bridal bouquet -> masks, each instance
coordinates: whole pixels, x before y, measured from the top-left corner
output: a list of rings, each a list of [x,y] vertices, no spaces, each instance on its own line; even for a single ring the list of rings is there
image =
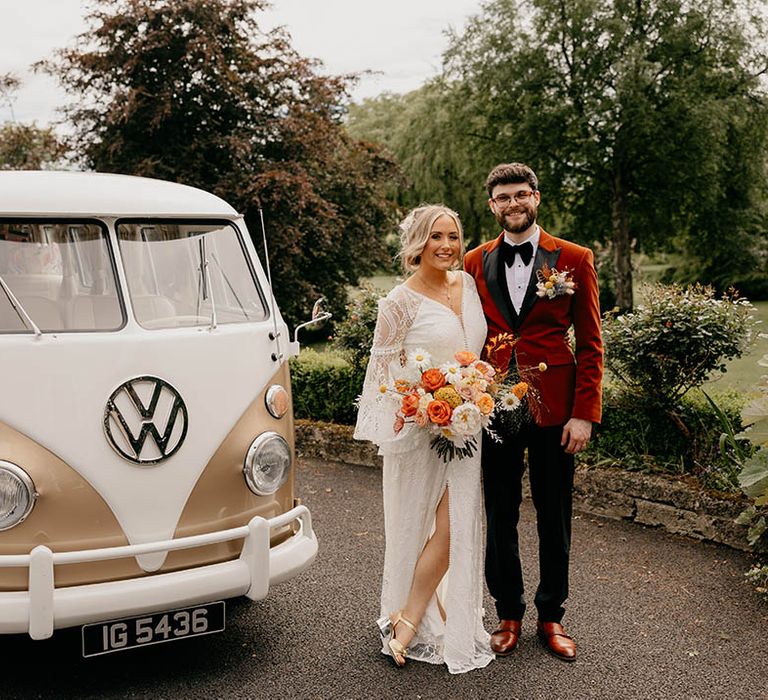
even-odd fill
[[[457,352],[452,360],[436,367],[429,353],[419,348],[406,354],[405,360],[389,386],[381,386],[382,393],[393,393],[399,397],[399,406],[395,412],[394,433],[399,433],[407,423],[412,423],[433,435],[430,445],[445,462],[472,456],[477,448],[477,440],[482,429],[487,426],[495,407],[493,391],[495,370],[490,364],[480,360],[473,352],[465,350]]]
[[[457,352],[452,360],[436,367],[429,353],[419,348],[406,354],[404,361],[390,383],[381,387],[381,392],[396,395],[400,401],[395,414],[394,431],[397,435],[409,422],[432,434],[430,445],[445,462],[472,456],[478,448],[478,439],[482,429],[487,428],[495,411],[513,411],[519,408],[528,388],[522,383],[503,392],[496,368],[470,351],[464,350]]]

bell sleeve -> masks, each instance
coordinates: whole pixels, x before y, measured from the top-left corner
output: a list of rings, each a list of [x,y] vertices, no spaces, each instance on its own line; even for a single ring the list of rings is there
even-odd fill
[[[418,309],[418,302],[414,303],[413,296],[396,288],[386,297],[380,299],[376,324],[370,356],[366,371],[362,392],[358,400],[358,414],[354,434],[354,439],[371,441],[380,447],[396,438],[394,427],[395,414],[400,403],[396,395],[381,390],[385,387],[389,387],[392,363],[400,363],[405,338],[412,324]]]

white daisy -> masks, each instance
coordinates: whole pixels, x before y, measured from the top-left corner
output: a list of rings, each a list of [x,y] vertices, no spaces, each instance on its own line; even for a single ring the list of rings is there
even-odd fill
[[[462,377],[461,367],[456,361],[449,361],[440,366],[439,368],[446,377],[446,382],[452,385],[459,381]]]
[[[521,403],[519,398],[511,391],[507,391],[499,397],[500,409],[508,411],[517,409]]]
[[[407,358],[408,363],[416,366],[419,370],[423,372],[431,366],[431,355],[425,350],[421,348],[416,348],[408,353]]]

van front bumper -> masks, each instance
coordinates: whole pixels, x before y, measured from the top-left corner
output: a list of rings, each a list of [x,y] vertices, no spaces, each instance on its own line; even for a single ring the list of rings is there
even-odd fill
[[[253,600],[261,600],[267,596],[270,586],[285,581],[310,566],[316,556],[318,545],[307,506],[300,505],[283,514],[270,519],[255,517],[242,527],[171,540],[110,548],[55,553],[41,544],[25,555],[0,555],[0,568],[25,567],[29,568],[29,586],[27,591],[0,592],[0,634],[27,633],[34,639],[48,638],[57,629],[117,618],[155,612],[244,595]],[[54,582],[54,567],[58,564],[82,563],[197,547],[238,539],[245,539],[239,559],[185,570],[111,582],[56,588]],[[270,529],[288,526],[296,520],[299,524],[298,531],[282,543],[270,548]]]

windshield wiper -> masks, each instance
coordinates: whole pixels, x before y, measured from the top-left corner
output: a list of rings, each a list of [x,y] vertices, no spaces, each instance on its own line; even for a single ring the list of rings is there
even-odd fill
[[[202,291],[201,295],[203,301],[209,298],[209,292],[210,290],[211,312],[211,318],[209,330],[215,329],[217,325],[216,311],[212,285],[208,268],[208,262],[206,254],[205,235],[202,235],[199,241],[199,249],[200,267]]]
[[[215,253],[212,253],[212,260],[216,265],[220,275],[224,282],[226,283],[227,287],[234,298],[245,319],[248,320],[248,313],[240,299],[235,288],[230,281],[229,277],[224,270]]]
[[[38,337],[42,336],[42,332],[29,315],[21,303],[13,293],[1,275],[0,276],[0,285],[5,293],[9,301],[22,322]]]

